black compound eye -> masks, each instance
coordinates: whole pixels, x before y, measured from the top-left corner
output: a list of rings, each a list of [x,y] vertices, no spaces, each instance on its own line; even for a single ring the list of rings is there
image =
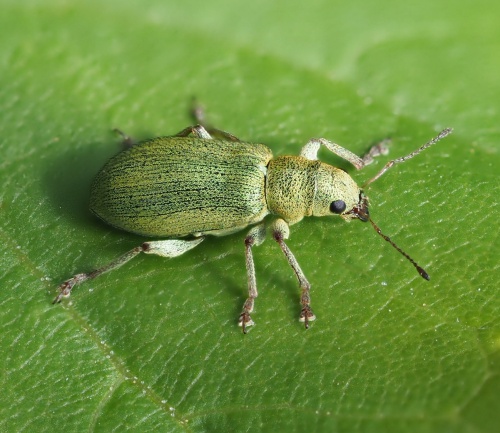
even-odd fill
[[[336,214],[340,214],[344,212],[346,208],[346,204],[344,201],[340,200],[336,200],[330,204],[330,210],[331,212]]]

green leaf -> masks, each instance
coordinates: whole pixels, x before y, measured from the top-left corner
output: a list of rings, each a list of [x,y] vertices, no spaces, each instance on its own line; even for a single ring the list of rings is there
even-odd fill
[[[0,196],[0,327],[1,373],[0,432],[160,431],[495,432],[499,425],[500,341],[498,181],[499,5],[484,1],[458,4],[452,1],[407,3],[387,0],[372,3],[331,1],[243,2],[225,0],[169,2],[111,1],[67,2],[63,0],[7,2],[2,5],[0,51],[0,165],[2,184]],[[87,209],[89,186],[98,169],[121,147],[111,128],[118,127],[137,139],[173,134],[189,124],[188,109],[192,95],[205,105],[210,122],[245,140],[266,143],[277,154],[297,154],[309,137],[327,137],[359,154],[381,138],[392,137],[391,157],[408,154],[448,125],[455,128],[455,133],[414,159],[391,170],[369,188],[372,218],[392,239],[430,273],[430,283],[420,278],[411,265],[364,223],[309,218],[291,228],[290,245],[312,285],[312,305],[318,318],[307,332],[297,320],[300,308],[297,282],[275,242],[269,240],[254,251],[260,294],[253,317],[257,324],[245,337],[235,324],[246,296],[243,233],[221,238],[211,238],[186,255],[171,260],[141,256],[120,269],[77,287],[69,301],[52,306],[57,285],[75,273],[91,270],[143,242],[143,238],[117,231],[96,220]],[[361,184],[375,174],[390,157],[383,157],[374,165],[352,175]],[[322,150],[320,159],[350,170],[349,164]]]

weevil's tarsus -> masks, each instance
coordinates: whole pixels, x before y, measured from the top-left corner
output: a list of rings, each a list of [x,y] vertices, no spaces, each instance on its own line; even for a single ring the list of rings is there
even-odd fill
[[[62,283],[58,288],[59,292],[55,299],[53,300],[52,304],[60,303],[63,298],[69,297],[74,286],[89,279],[90,279],[90,274],[80,273],[82,274],[77,274],[71,278]]]
[[[452,128],[447,128],[442,131],[435,137],[414,151],[407,155],[390,161],[372,178],[365,183],[361,188],[364,188],[375,181],[383,175],[389,169],[396,164],[409,160],[448,135],[453,131]]]
[[[64,298],[69,297],[74,286],[88,280],[93,279],[105,273],[120,267],[142,252],[149,254],[153,254],[169,258],[178,256],[193,248],[203,241],[205,237],[201,237],[188,241],[176,239],[146,242],[139,246],[118,257],[109,263],[93,271],[86,273],[77,274],[64,282],[59,287],[59,293],[54,300],[53,304],[59,303]]]
[[[368,165],[372,163],[376,157],[383,155],[388,155],[389,151],[388,146],[392,139],[387,138],[377,143],[371,147],[368,151],[362,158],[364,166]]]

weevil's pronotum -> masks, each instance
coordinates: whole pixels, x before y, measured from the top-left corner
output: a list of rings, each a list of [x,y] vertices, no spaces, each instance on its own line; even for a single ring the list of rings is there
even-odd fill
[[[363,159],[337,144],[323,138],[311,139],[302,149],[299,156],[273,156],[271,150],[264,145],[245,142],[226,132],[198,124],[187,128],[173,136],[156,138],[131,146],[108,161],[96,177],[91,188],[90,210],[106,222],[120,229],[149,237],[165,238],[161,240],[148,241],[92,272],[78,274],[61,284],[54,304],[69,296],[74,286],[123,265],[141,252],[168,257],[176,257],[199,245],[207,235],[227,235],[253,225],[244,240],[248,286],[248,295],[238,320],[244,332],[254,323],[250,316],[258,294],[252,248],[263,243],[268,227],[297,277],[301,290],[301,310],[299,319],[307,328],[315,316],[310,305],[310,285],[295,257],[285,242],[289,235],[289,226],[301,221],[306,216],[323,216],[338,215],[346,221],[354,219],[371,223],[377,232],[411,262],[421,276],[428,281],[429,275],[415,261],[382,232],[369,216],[368,199],[362,190],[396,164],[406,161],[451,133],[450,127],[410,154],[390,161],[371,179],[360,188],[345,171],[317,160],[318,149],[323,146],[361,170],[382,150],[381,146],[374,146]],[[262,221],[269,213],[274,219],[268,223]]]

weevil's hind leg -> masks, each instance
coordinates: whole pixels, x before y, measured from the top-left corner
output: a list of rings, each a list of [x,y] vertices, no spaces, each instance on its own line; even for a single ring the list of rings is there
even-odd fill
[[[81,273],[76,275],[62,283],[59,287],[59,293],[54,300],[52,304],[59,303],[64,297],[69,297],[74,286],[88,280],[93,279],[107,272],[117,268],[123,265],[142,252],[148,254],[154,254],[169,258],[178,256],[193,248],[203,241],[203,236],[189,241],[173,239],[169,240],[156,241],[146,242],[122,255],[106,265],[88,273]]]
[[[309,322],[314,321],[316,318],[310,306],[310,284],[301,269],[295,257],[284,241],[284,240],[289,238],[289,228],[287,223],[281,219],[277,219],[273,224],[273,237],[280,247],[297,277],[301,290],[301,297],[300,299],[302,307],[299,320],[304,323],[306,329],[309,329]]]
[[[69,297],[74,286],[91,279],[93,279],[109,271],[117,268],[129,261],[141,252],[143,251],[143,247],[139,246],[118,257],[108,264],[88,273],[82,273],[74,275],[73,277],[65,281],[58,287],[59,293],[53,301],[53,304],[59,303],[63,298]]]
[[[241,314],[240,313],[238,324],[242,327],[243,333],[247,334],[247,327],[254,325],[254,323],[250,315],[254,308],[255,299],[258,295],[256,280],[255,269],[252,251],[252,247],[260,245],[264,242],[266,235],[265,224],[261,224],[254,227],[250,230],[245,239],[245,253],[247,274],[248,292],[248,297],[243,306]]]

